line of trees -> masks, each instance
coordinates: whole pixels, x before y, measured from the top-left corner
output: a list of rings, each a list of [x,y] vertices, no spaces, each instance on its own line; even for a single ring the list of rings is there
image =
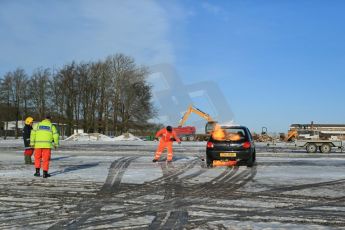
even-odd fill
[[[18,127],[18,121],[32,115],[36,120],[40,120],[48,113],[52,115],[53,122],[66,125],[66,135],[71,135],[74,129],[81,128],[86,132],[97,132],[112,135],[116,135],[130,131],[142,131],[158,128],[153,124],[149,124],[148,120],[154,117],[156,113],[151,101],[152,97],[152,90],[146,79],[149,72],[147,67],[137,65],[132,57],[121,54],[117,54],[96,62],[82,63],[72,62],[57,70],[38,68],[29,76],[23,69],[19,68],[11,72],[6,73],[0,80],[0,121],[16,121],[16,131]]]

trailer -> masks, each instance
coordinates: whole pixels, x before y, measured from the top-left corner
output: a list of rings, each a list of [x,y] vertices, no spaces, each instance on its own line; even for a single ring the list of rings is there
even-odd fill
[[[337,148],[343,150],[343,143],[342,141],[328,140],[297,140],[295,143],[296,146],[306,148],[306,151],[309,153],[314,153],[318,150],[323,153],[330,153],[332,149],[333,148]]]

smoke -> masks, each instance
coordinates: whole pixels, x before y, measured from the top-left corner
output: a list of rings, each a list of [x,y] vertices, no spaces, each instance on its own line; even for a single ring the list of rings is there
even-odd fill
[[[186,85],[179,76],[173,66],[166,64],[152,66],[150,69],[151,75],[149,78],[149,82],[153,85],[153,94],[155,106],[158,110],[158,118],[153,121],[168,125],[177,126],[181,118],[189,105],[193,105],[196,108],[210,115],[213,120],[222,123],[226,123],[233,122],[234,116],[226,99],[218,85],[212,81],[204,81]],[[199,116],[192,113],[184,126],[195,126],[198,133],[204,133],[207,121]]]

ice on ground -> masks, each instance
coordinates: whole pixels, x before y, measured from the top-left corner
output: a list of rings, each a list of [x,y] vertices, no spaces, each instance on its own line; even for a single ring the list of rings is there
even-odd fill
[[[108,173],[111,162],[121,157],[117,156],[74,156],[68,155],[54,154],[50,163],[49,172],[52,176],[51,180],[84,180],[98,182],[103,182],[106,180]],[[24,160],[22,155],[16,155],[9,153],[2,153],[0,157],[0,162],[2,165],[6,165],[6,167],[0,169],[0,177],[5,178],[19,178],[32,179],[34,172],[34,165],[24,165]]]
[[[123,183],[138,184],[142,184],[159,178],[163,176],[161,168],[152,168],[149,166],[153,164],[152,162],[146,166],[143,164],[131,164],[127,171],[125,173],[123,177],[121,182]]]

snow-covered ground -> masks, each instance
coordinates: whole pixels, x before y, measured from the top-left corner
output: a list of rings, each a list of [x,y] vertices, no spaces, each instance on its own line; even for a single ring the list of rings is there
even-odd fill
[[[304,152],[285,149],[281,151],[272,151],[264,146],[258,146],[257,164],[254,168],[241,167],[230,167],[206,168],[202,159],[205,153],[205,142],[187,142],[175,146],[174,163],[168,164],[164,161],[166,154],[162,155],[162,162],[152,163],[153,154],[158,143],[143,141],[61,141],[61,148],[53,151],[50,168],[51,178],[46,179],[34,177],[34,166],[23,165],[22,140],[0,140],[0,229],[64,229],[69,228],[94,229],[214,229],[345,229],[345,202],[345,153],[317,154],[312,155]]]

